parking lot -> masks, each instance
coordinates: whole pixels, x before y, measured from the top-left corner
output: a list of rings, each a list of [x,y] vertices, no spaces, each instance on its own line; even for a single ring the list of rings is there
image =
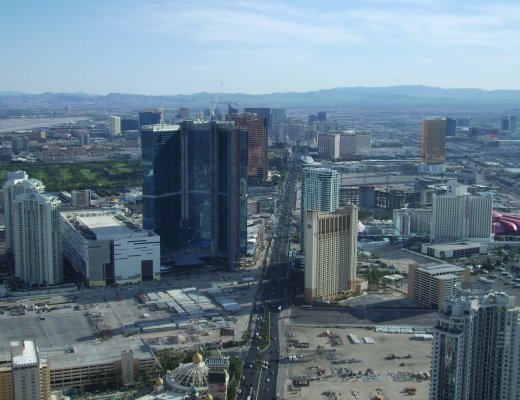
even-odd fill
[[[99,341],[102,333],[109,333],[103,340],[118,340],[130,331],[138,337],[146,339],[157,345],[172,343],[181,347],[187,347],[200,343],[217,343],[221,341],[233,340],[233,336],[221,337],[219,328],[224,325],[235,333],[234,339],[239,340],[246,329],[258,285],[257,277],[258,269],[249,270],[238,273],[204,272],[196,273],[179,280],[169,276],[159,282],[148,282],[137,285],[127,285],[84,290],[66,295],[44,296],[17,299],[13,298],[4,298],[0,303],[0,353],[8,353],[11,340],[34,339],[41,349],[61,348],[65,346]],[[241,306],[241,311],[231,313],[224,310],[216,302],[214,315],[219,314],[218,323],[209,318],[205,318],[203,312],[183,318],[184,322],[177,325],[177,329],[160,329],[153,331],[137,333],[138,329],[127,329],[138,326],[160,324],[179,319],[172,310],[160,308],[155,304],[142,304],[136,296],[141,293],[160,292],[194,286],[206,295],[212,285],[222,285],[222,292]],[[244,283],[240,279],[245,276],[254,277],[252,282]],[[200,278],[203,273],[206,279]]]

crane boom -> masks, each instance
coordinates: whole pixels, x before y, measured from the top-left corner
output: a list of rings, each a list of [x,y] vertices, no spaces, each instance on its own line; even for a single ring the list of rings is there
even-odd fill
[[[209,108],[210,120],[213,120],[215,117],[215,110],[218,103],[219,98],[222,92],[223,82],[220,82],[219,88],[214,98],[212,103],[211,103]]]

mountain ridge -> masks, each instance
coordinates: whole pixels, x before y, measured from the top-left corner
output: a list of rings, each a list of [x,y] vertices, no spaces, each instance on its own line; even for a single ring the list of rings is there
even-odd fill
[[[520,106],[520,90],[488,90],[472,88],[459,88],[449,89],[420,85],[402,85],[385,87],[340,87],[302,92],[276,92],[263,94],[225,93],[220,94],[220,105],[239,103],[242,107],[253,106],[289,107],[308,106],[332,107],[357,104],[362,105],[463,105],[486,105]],[[212,102],[217,94],[209,92],[201,92],[190,94],[160,95],[150,95],[114,92],[103,95],[83,93],[50,92],[31,94],[10,91],[0,92],[0,108],[31,107],[59,107],[78,106],[97,108],[126,107],[130,108],[157,107],[173,108],[183,106],[205,108]]]

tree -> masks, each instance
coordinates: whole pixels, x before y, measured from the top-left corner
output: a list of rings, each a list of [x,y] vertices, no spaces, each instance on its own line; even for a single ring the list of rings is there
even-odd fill
[[[365,276],[367,280],[369,286],[373,288],[378,288],[381,284],[382,279],[385,274],[385,272],[380,271],[376,268],[370,268],[366,274]]]
[[[488,270],[488,271],[492,271],[494,268],[491,261],[489,257],[483,262],[482,267]]]

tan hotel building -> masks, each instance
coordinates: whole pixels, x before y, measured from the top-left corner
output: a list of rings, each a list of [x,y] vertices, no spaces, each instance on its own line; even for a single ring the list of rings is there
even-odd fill
[[[307,211],[305,225],[305,301],[310,303],[316,300],[327,300],[334,299],[353,291],[355,286],[357,262],[357,243],[358,207],[350,204],[332,213],[328,213],[312,210]]]

